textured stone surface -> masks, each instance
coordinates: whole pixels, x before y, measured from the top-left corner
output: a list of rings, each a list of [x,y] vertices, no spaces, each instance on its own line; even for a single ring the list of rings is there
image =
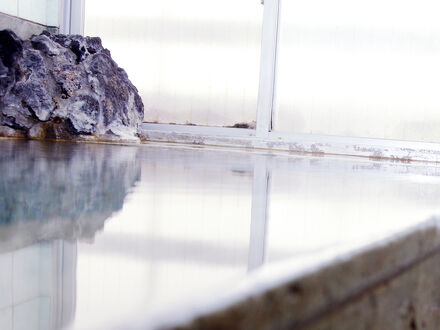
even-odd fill
[[[189,324],[176,327],[175,329],[311,329],[315,330],[334,329],[388,329],[440,329],[440,288],[438,284],[440,280],[440,232],[437,221],[431,221],[424,226],[393,241],[353,256],[347,260],[336,262],[317,271],[254,295],[227,308],[198,318]]]
[[[110,52],[102,47],[100,39],[73,35],[53,35],[46,31],[41,34],[24,41],[17,37],[12,31],[4,30],[0,32],[0,125],[20,131],[30,138],[41,139],[74,139],[88,137],[96,137],[102,139],[136,139],[143,116],[143,105],[136,88],[130,82],[124,70],[118,67],[111,57]]]
[[[440,329],[440,289],[438,285],[440,278],[440,254],[436,254],[413,265],[414,266],[387,281],[380,282],[375,286],[352,299],[338,308],[330,311],[321,317],[313,321],[301,328],[318,330],[333,329],[349,330],[354,329],[407,329],[411,330],[418,329]]]

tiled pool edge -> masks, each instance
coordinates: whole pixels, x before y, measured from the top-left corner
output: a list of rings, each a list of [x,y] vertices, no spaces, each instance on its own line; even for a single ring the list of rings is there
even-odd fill
[[[348,258],[331,263],[318,270],[299,277],[295,277],[280,284],[248,297],[225,308],[204,315],[185,325],[171,327],[175,329],[348,329],[369,328],[388,329],[437,328],[440,323],[440,289],[438,285],[440,278],[440,233],[438,221],[434,219],[403,234],[354,254]]]

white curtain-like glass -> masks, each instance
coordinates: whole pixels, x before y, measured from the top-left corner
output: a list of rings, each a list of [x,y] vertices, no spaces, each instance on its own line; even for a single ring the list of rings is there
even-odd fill
[[[52,26],[58,26],[58,9],[59,0],[0,0],[0,13],[5,13],[10,15],[15,16],[38,23],[45,25]]]
[[[105,47],[110,49],[117,64],[126,70],[131,80],[139,90],[145,106],[145,121],[150,122],[220,126],[232,126],[239,123],[246,123],[251,125],[255,122],[258,87],[262,19],[263,7],[258,0],[226,0],[222,1],[190,0],[185,1],[175,0],[87,0],[85,12],[85,35],[100,36]]]
[[[440,22],[438,18],[440,2],[432,0],[331,0],[291,1],[282,1],[281,11],[274,130],[290,132],[422,141],[440,141]]]

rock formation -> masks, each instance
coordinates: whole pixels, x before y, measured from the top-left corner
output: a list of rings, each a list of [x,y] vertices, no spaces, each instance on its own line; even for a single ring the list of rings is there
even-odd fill
[[[109,50],[103,48],[99,38],[84,37],[77,35],[52,35],[48,31],[24,41],[19,38],[10,30],[2,30],[0,34],[0,136],[21,136],[38,139],[122,139],[126,140],[137,139],[137,135],[144,111],[143,104],[136,88],[130,81],[126,73],[112,60]]]

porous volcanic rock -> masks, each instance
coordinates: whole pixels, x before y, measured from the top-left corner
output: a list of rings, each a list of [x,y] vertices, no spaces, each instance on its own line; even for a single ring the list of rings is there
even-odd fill
[[[113,61],[109,50],[103,48],[100,38],[84,37],[77,35],[53,35],[45,31],[41,35],[33,36],[28,40],[22,40],[9,30],[1,30],[0,35],[0,136],[21,136],[38,139],[122,139],[126,140],[137,139],[138,128],[143,119],[144,109],[143,104],[136,88],[130,81],[125,71]]]

